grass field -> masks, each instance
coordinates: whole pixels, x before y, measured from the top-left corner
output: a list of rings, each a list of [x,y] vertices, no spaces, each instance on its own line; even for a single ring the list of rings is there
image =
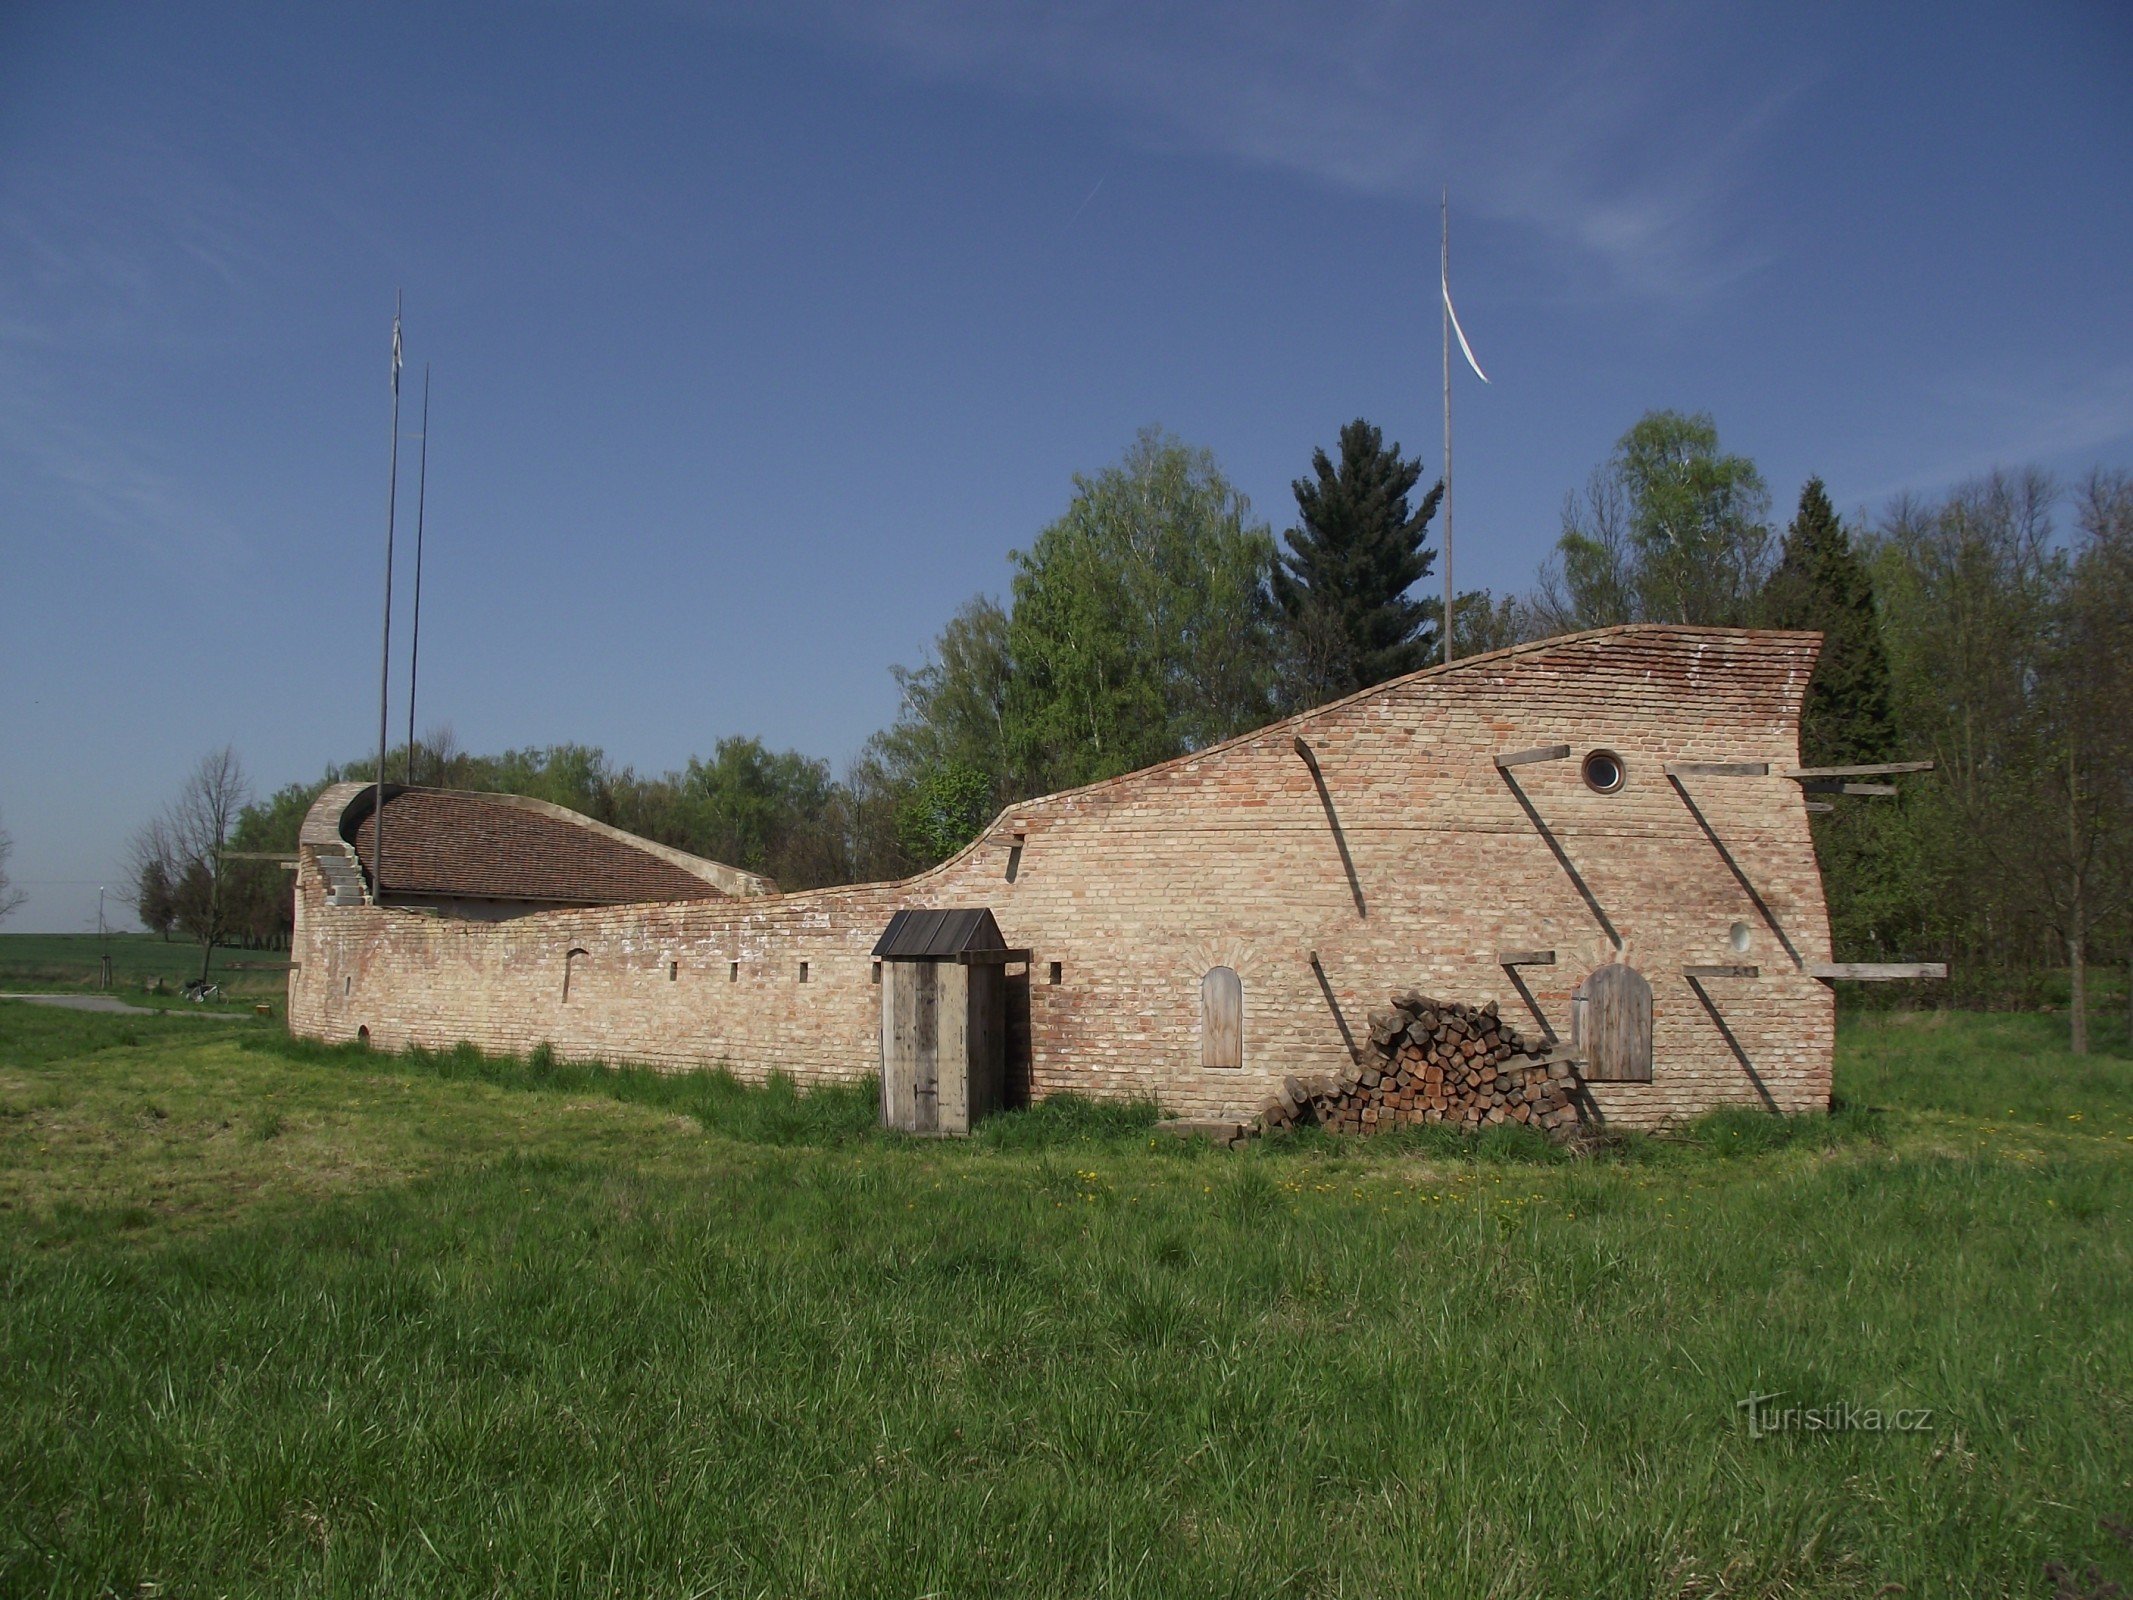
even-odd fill
[[[183,1003],[177,992],[200,972],[200,946],[181,940],[166,941],[152,934],[36,934],[0,933],[0,989],[30,992],[95,992],[103,953],[109,950],[113,973],[112,996],[132,1004],[158,1006]],[[224,990],[226,1007],[245,1009],[264,1001],[281,1011],[287,987],[286,952],[216,948],[210,976]]]
[[[2133,1061],[2059,1054],[2053,1018],[1948,1015],[1851,1019],[1840,1036],[1840,1115],[1798,1122],[1734,1115],[1572,1159],[1529,1143],[1272,1141],[1237,1156],[1154,1136],[1145,1110],[1057,1105],[994,1121],[968,1143],[909,1143],[873,1131],[871,1098],[453,1055],[393,1058],[291,1045],[271,1023],[79,1016],[0,1004],[0,1593],[11,1595],[2049,1595],[2048,1560],[2133,1579],[2133,1556],[2100,1523],[2133,1521]],[[1750,1430],[1741,1399],[1931,1414],[1916,1431]]]

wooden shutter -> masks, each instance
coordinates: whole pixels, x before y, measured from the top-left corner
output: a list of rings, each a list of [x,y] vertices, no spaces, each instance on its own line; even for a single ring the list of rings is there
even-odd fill
[[[1591,1082],[1651,1082],[1653,1078],[1652,1035],[1652,990],[1642,975],[1626,965],[1612,964],[1599,968],[1586,979],[1579,992],[1580,1003],[1575,1009],[1579,1026],[1578,1048],[1585,1061],[1581,1076]]]
[[[1235,1069],[1242,1067],[1242,989],[1240,977],[1233,969],[1218,966],[1207,973],[1202,982],[1202,1067]]]

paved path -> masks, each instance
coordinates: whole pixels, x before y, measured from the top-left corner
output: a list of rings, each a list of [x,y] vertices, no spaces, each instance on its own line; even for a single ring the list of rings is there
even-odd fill
[[[18,1000],[76,1010],[102,1013],[152,1015],[158,1014],[157,1008],[137,1006],[104,995],[78,995],[39,993],[0,993],[0,1000]]]

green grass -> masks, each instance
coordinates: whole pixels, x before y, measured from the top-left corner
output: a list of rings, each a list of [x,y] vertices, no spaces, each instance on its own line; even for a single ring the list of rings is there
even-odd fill
[[[42,934],[0,933],[0,989],[30,992],[93,992],[97,986],[101,957],[108,949],[113,969],[112,996],[132,1004],[159,1007],[186,1004],[175,992],[200,974],[200,947],[184,940],[164,940],[152,934]],[[260,969],[286,963],[287,952],[216,948],[210,978],[223,987],[226,1008],[249,1010],[255,1003],[268,1002],[279,1014],[286,996],[287,971]],[[152,991],[158,982],[165,993]]]
[[[291,1045],[257,1025],[0,1009],[0,1593],[310,1595],[1821,1595],[2044,1594],[2047,1559],[2133,1576],[2099,1521],[2133,1512],[2133,1062],[2059,1054],[2051,1018],[1848,1018],[1840,1037],[1840,1115],[1784,1121],[1734,1113],[1576,1157],[1518,1141],[1274,1139],[1235,1156],[1153,1133],[1150,1108],[1053,1103],[955,1143],[902,1140],[873,1129],[871,1088],[815,1094],[451,1052],[399,1058]],[[1777,1390],[1792,1404],[1931,1408],[1929,1432],[1748,1434],[1737,1401]]]

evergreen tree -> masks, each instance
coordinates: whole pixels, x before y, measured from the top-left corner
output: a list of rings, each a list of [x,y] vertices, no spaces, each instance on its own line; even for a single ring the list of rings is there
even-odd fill
[[[1763,611],[1770,626],[1821,631],[1825,643],[1806,697],[1801,736],[1803,759],[1807,765],[1837,765],[1887,760],[1896,745],[1889,660],[1880,634],[1872,578],[1832,507],[1820,478],[1811,478],[1802,490],[1798,511],[1787,531],[1781,561],[1765,592]]]
[[[1407,591],[1432,570],[1435,553],[1422,547],[1444,489],[1440,481],[1411,512],[1409,497],[1421,475],[1420,462],[1402,459],[1397,443],[1387,449],[1379,429],[1359,418],[1340,430],[1338,470],[1322,449],[1313,451],[1313,477],[1293,482],[1301,525],[1288,530],[1272,575],[1272,588],[1287,634],[1290,696],[1299,706],[1322,703],[1427,665],[1439,651],[1438,634],[1426,603],[1410,598]]]

